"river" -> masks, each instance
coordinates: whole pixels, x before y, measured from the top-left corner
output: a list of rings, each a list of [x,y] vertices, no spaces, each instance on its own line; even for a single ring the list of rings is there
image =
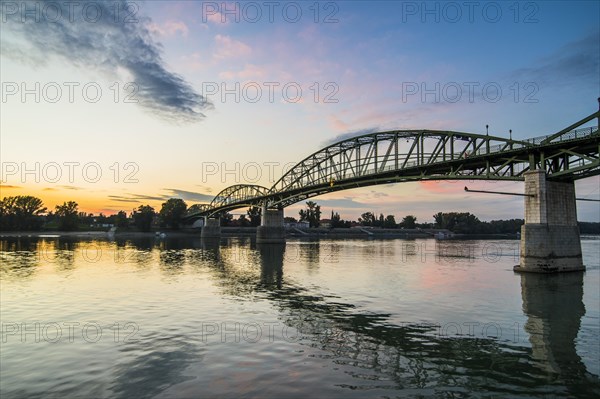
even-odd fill
[[[581,238],[586,272],[555,275],[515,274],[511,268],[518,263],[518,240],[435,241],[431,239],[343,240],[290,240],[284,245],[258,245],[250,238],[227,238],[207,242],[195,237],[116,239],[117,240],[46,236],[0,238],[0,278],[2,338],[0,356],[0,394],[1,398],[197,398],[202,397],[247,398],[486,397],[600,397],[600,241],[597,236]]]

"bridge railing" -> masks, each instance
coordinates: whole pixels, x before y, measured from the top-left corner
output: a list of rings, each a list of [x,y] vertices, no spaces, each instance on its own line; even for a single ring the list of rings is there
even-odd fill
[[[571,130],[572,131],[567,132],[559,137],[559,142],[576,139],[583,138],[588,136],[591,135],[598,130],[598,126],[591,126],[593,127],[588,127]]]
[[[557,142],[561,142],[584,138],[593,134],[598,131],[598,126],[593,126],[591,127],[587,127],[576,129],[566,132],[558,137],[552,141],[553,143]],[[541,136],[524,140],[524,141],[535,145],[539,145],[539,144],[552,135],[547,135],[545,136]]]
[[[561,142],[584,138],[593,134],[598,131],[598,127],[596,126],[575,129],[565,133],[552,142]],[[484,148],[479,149],[476,153],[478,155],[490,154],[500,152],[507,148],[507,144],[497,144],[499,145],[490,146],[489,152]],[[546,135],[527,139],[521,141],[535,145],[539,145],[551,135]],[[525,147],[525,145],[516,141],[508,148],[512,149],[519,149]]]

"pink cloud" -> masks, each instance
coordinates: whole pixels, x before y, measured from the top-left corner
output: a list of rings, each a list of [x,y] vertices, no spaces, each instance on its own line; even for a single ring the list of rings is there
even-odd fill
[[[328,115],[329,123],[335,131],[342,131],[344,132],[349,130],[350,129],[350,125],[346,123],[334,115]]]
[[[213,56],[215,59],[220,60],[230,58],[234,58],[242,56],[246,56],[250,54],[252,50],[250,46],[240,41],[235,40],[228,36],[218,34],[215,36],[216,50]]]
[[[462,186],[457,187],[455,183],[457,182],[445,182],[429,180],[427,181],[419,181],[419,189],[426,192],[437,194],[441,194],[460,193],[461,188]]]
[[[202,4],[203,22],[209,22],[216,25],[225,25],[234,22],[239,22],[241,17],[241,10],[238,2],[222,2],[216,3],[209,4],[209,3]]]
[[[219,73],[219,77],[222,79],[227,80],[241,79],[241,80],[264,79],[267,74],[266,68],[251,64],[246,64],[242,70],[238,71],[224,71]]]
[[[188,26],[184,22],[180,21],[169,20],[161,24],[153,23],[148,27],[152,32],[165,37],[170,37],[176,35],[178,32],[182,37],[187,37],[189,30]]]

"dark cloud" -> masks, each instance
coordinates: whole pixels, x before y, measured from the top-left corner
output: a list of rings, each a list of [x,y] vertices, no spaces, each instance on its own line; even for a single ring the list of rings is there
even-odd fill
[[[374,198],[388,197],[389,195],[387,193],[379,192],[372,190],[371,189],[371,193]]]
[[[114,201],[132,203],[138,203],[146,201],[166,201],[171,198],[180,198],[186,201],[199,202],[203,203],[212,201],[214,196],[201,193],[177,189],[166,188],[162,190],[168,191],[168,194],[156,195],[157,196],[136,194],[122,195],[109,195],[108,198]]]
[[[83,68],[96,68],[114,75],[119,68],[129,72],[138,89],[135,97],[141,106],[153,114],[176,123],[197,121],[206,117],[202,112],[213,107],[180,76],[167,70],[161,55],[161,46],[152,39],[148,26],[151,19],[140,15],[138,3],[122,0],[105,2],[81,0],[77,2],[39,1],[21,1],[12,3],[18,7],[16,11],[12,6],[1,7],[2,25],[13,34],[7,35],[3,31],[2,40],[3,53],[19,60],[39,64],[43,55],[57,55]]]
[[[171,192],[172,196],[175,196],[187,201],[202,202],[211,202],[215,196],[201,193],[194,192],[176,189],[164,189]]]
[[[120,202],[133,203],[137,203],[140,201],[136,199],[130,199],[118,196],[109,196],[109,198],[113,201]]]
[[[600,32],[596,32],[586,36],[579,40],[566,44],[553,53],[539,60],[535,65],[528,67],[519,69],[513,72],[512,78],[516,79],[533,81],[538,83],[553,84],[566,84],[576,81],[583,81],[588,80],[589,84],[594,84],[598,85],[600,74]]]
[[[196,187],[200,187],[200,188],[208,193],[212,193],[212,188],[208,187],[209,186],[200,185],[196,185]]]
[[[349,132],[341,134],[332,138],[328,140],[323,143],[323,147],[328,146],[335,143],[358,136],[374,133],[381,131],[380,127],[370,127],[372,128],[367,128]]]
[[[154,201],[163,201],[169,198],[166,196],[153,196],[134,194],[128,196],[110,195],[107,197],[114,201],[125,202],[131,202]]]
[[[370,209],[371,205],[359,202],[354,200],[350,198],[346,198],[342,199],[320,199],[314,200],[323,207],[339,208],[346,209],[350,208],[365,209]]]
[[[59,185],[61,186],[53,187],[47,187],[42,190],[45,191],[61,191],[58,189],[73,190],[81,190],[82,188],[74,186],[64,185]]]

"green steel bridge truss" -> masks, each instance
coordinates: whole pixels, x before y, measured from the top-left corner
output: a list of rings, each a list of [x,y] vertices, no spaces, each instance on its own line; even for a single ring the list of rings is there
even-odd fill
[[[421,130],[398,130],[360,135],[330,145],[308,156],[289,170],[270,188],[254,185],[236,185],[228,187],[215,196],[210,204],[204,204],[184,218],[191,219],[247,206],[265,206],[269,208],[282,208],[303,200],[330,192],[374,185],[426,180],[501,180],[522,181],[524,172],[536,169],[545,170],[549,179],[571,181],[600,174],[600,134],[597,126],[580,128],[580,126],[600,116],[600,110],[554,134],[525,140],[515,140],[494,136],[451,131]]]

